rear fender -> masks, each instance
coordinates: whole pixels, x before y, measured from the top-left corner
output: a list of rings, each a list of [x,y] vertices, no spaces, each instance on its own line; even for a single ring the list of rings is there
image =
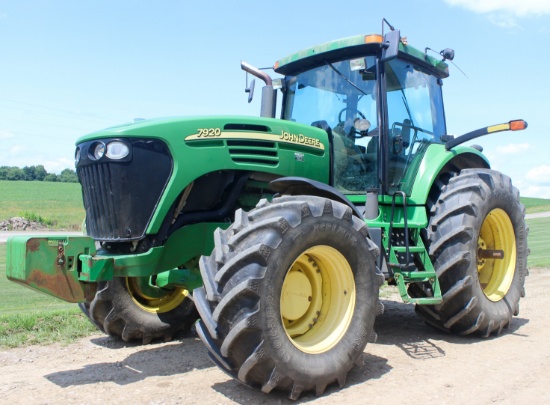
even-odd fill
[[[470,147],[458,146],[447,152],[444,145],[433,144],[429,147],[425,154],[416,174],[408,203],[410,205],[423,205],[427,202],[428,195],[432,186],[440,174],[447,167],[452,166],[459,170],[467,168],[490,168],[490,165],[486,157],[478,150]]]

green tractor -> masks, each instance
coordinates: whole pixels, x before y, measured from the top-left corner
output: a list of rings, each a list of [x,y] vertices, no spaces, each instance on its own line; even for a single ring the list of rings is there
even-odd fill
[[[396,284],[404,302],[415,303],[417,313],[429,324],[454,334],[499,335],[517,313],[527,271],[527,229],[518,191],[507,176],[492,170],[480,147],[462,145],[477,137],[499,131],[524,129],[527,125],[522,119],[484,128],[456,137],[447,134],[441,89],[454,53],[450,48],[433,57],[410,46],[390,24],[387,34],[354,36],[303,50],[278,61],[273,68],[282,78],[272,80],[266,73],[243,62],[242,69],[264,81],[261,117],[223,116],[146,120],[106,129],[77,140],[76,167],[83,194],[88,236],[14,237],[8,241],[7,275],[11,280],[78,305],[100,330],[125,340],[169,339],[194,324],[211,357],[221,369],[243,383],[267,393],[274,389],[286,391],[294,400],[304,391],[321,395],[329,384],[344,386],[349,369],[362,362],[365,345],[375,339],[374,318],[384,310],[378,292],[384,280]],[[282,94],[281,118],[275,118],[278,92]],[[247,90],[253,96],[253,84]]]

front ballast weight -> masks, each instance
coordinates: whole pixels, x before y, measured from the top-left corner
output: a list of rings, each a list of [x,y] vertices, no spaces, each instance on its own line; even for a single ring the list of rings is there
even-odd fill
[[[139,341],[145,344],[154,339],[171,340],[177,333],[189,329],[198,317],[191,298],[190,290],[202,284],[198,271],[191,269],[174,269],[156,274],[156,270],[162,263],[163,248],[155,248],[146,254],[138,255],[107,255],[96,252],[94,239],[85,236],[45,237],[18,236],[8,239],[7,250],[10,259],[7,263],[7,277],[18,284],[72,303],[78,303],[82,311],[97,328],[103,332],[126,341]],[[154,273],[158,282],[154,286],[149,282]]]
[[[95,295],[97,288],[97,284],[84,281],[80,278],[83,276],[81,263],[79,258],[81,254],[95,255],[95,243],[91,237],[46,237],[16,236],[8,239],[7,246],[7,253],[11,259],[6,264],[6,275],[9,280],[32,289],[73,303],[91,301]]]

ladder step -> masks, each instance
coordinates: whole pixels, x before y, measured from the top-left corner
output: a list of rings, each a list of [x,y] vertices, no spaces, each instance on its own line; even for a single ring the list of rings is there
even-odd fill
[[[422,305],[436,305],[442,302],[442,297],[437,277],[434,271],[425,271],[407,272],[395,271],[395,280],[401,297],[404,302]],[[429,282],[433,291],[433,297],[426,297],[414,298],[409,296],[407,289],[407,283],[418,283],[420,282]]]
[[[421,282],[436,278],[436,276],[435,272],[427,271],[416,271],[414,272],[401,272],[402,277],[403,275],[403,280],[406,282]]]
[[[409,252],[412,253],[421,253],[425,252],[425,248],[423,247],[419,247],[411,246],[413,247],[409,247]],[[406,251],[406,247],[402,247],[400,246],[398,247],[393,247],[391,248],[395,251],[393,252],[405,253]]]
[[[441,303],[442,302],[442,298],[431,297],[421,298],[414,298],[408,297],[408,302],[421,305],[436,305]]]

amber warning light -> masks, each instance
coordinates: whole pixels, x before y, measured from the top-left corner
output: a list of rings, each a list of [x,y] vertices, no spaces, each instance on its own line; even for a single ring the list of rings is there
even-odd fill
[[[528,125],[526,121],[522,120],[514,120],[509,122],[510,128],[512,131],[522,130],[526,129]]]

